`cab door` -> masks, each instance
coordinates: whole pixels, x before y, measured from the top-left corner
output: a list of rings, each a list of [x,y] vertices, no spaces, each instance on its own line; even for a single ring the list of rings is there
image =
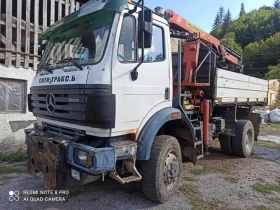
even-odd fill
[[[140,61],[141,51],[137,46],[137,39],[138,35],[137,24],[137,13],[131,15],[124,13],[120,19],[121,23],[118,28],[113,56],[112,81],[113,91],[116,96],[116,127],[113,131],[121,131],[125,133],[128,131],[131,133],[136,132],[140,125],[143,125],[148,118],[161,109],[167,107],[171,107],[170,90],[170,65],[167,47],[166,45],[169,31],[168,26],[155,19],[153,22],[153,31],[152,44],[151,48],[145,50],[144,62],[138,69],[138,79],[133,81],[130,74]]]

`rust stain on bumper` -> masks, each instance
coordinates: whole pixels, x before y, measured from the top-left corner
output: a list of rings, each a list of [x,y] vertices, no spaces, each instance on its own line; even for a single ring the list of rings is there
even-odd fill
[[[66,180],[67,171],[67,167],[65,164],[66,153],[66,149],[60,144],[55,141],[51,138],[39,135],[32,135],[27,143],[27,155],[28,153],[27,168],[28,174],[32,175],[32,176],[36,177],[36,173],[41,172],[44,174],[45,184],[45,189],[56,189],[62,187]]]

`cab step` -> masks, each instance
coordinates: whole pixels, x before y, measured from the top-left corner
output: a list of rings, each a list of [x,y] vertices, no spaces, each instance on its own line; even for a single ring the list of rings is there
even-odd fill
[[[136,164],[137,143],[133,141],[125,139],[121,139],[123,140],[115,140],[110,142],[110,146],[111,146],[115,148],[115,155],[116,161],[121,161],[121,166],[117,167],[115,171],[111,171],[109,175],[114,179],[119,182],[119,183],[124,184],[136,181],[141,181],[142,177],[136,168],[135,164]]]
[[[139,181],[143,178],[142,177],[139,172],[138,172],[136,168],[133,173],[134,174],[126,177],[121,177],[118,172],[114,171],[115,172],[110,172],[110,176],[117,181],[122,184],[126,184],[132,182]]]

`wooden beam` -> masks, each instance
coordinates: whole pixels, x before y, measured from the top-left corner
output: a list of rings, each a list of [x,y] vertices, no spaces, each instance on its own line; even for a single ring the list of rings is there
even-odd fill
[[[0,14],[2,14],[2,7],[1,4],[2,6],[1,0],[0,1]],[[0,23],[2,21],[2,17],[1,16],[3,15],[0,15]],[[0,26],[0,34],[2,34],[1,25]]]
[[[50,10],[51,8],[50,17],[50,25],[53,25],[55,21],[55,0],[50,0],[51,2],[51,6]]]
[[[28,54],[23,52],[19,52],[15,50],[8,50],[4,48],[0,48],[0,52],[11,52],[9,53],[18,54],[16,53],[23,55],[29,55],[30,57],[34,57],[41,58],[41,56],[32,54]]]
[[[78,2],[76,2],[76,11],[79,10],[80,6],[80,3]]]
[[[48,13],[47,0],[43,0],[43,11],[41,15],[43,15],[43,32],[45,32],[46,31],[48,26],[47,25],[47,17]]]
[[[70,13],[73,13],[75,10],[75,0],[70,0]]]
[[[21,23],[22,24],[21,27],[22,25],[22,30],[26,31],[24,30],[26,30],[26,23],[23,19]],[[30,23],[30,32],[34,32],[34,24]],[[43,32],[42,26],[39,25],[39,30],[38,28],[39,34],[40,34],[44,33]],[[17,23],[13,23],[12,26],[12,28],[17,28]],[[5,21],[0,21],[0,24],[5,26],[5,24],[6,26]]]
[[[58,20],[61,20],[62,18],[62,1],[60,0],[58,0]]]
[[[25,68],[29,68],[29,62],[30,46],[30,0],[26,0],[26,28],[25,33],[26,31],[25,36],[25,51],[26,55],[25,58],[25,62],[24,66]]]
[[[6,49],[11,50],[12,44],[12,1],[6,1]],[[12,65],[12,54],[10,52],[6,52],[5,57],[5,65],[9,67],[10,66]]]
[[[38,45],[39,47],[38,43],[39,39],[38,30],[39,14],[39,0],[34,0],[34,53],[32,54],[37,55],[38,55]],[[33,69],[36,70],[37,68],[38,61],[37,57],[34,57],[33,60]]]
[[[65,15],[66,17],[69,13],[70,6],[69,1],[70,0],[65,0]]]
[[[17,48],[17,52],[21,52],[21,27],[22,29],[21,24],[22,8],[22,0],[17,0],[17,39],[16,44]],[[21,54],[17,53],[16,60],[16,67],[19,68],[21,64]]]

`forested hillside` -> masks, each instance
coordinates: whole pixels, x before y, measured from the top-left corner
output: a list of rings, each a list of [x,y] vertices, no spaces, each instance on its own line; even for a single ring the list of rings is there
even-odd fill
[[[222,42],[226,44],[243,55],[244,73],[250,75],[262,78],[267,78],[268,74],[270,79],[280,79],[280,0],[275,0],[273,7],[264,6],[256,10],[246,13],[246,5],[242,4],[238,20],[233,20],[229,8],[226,12],[223,7],[220,8],[216,16],[211,34],[222,40]]]

